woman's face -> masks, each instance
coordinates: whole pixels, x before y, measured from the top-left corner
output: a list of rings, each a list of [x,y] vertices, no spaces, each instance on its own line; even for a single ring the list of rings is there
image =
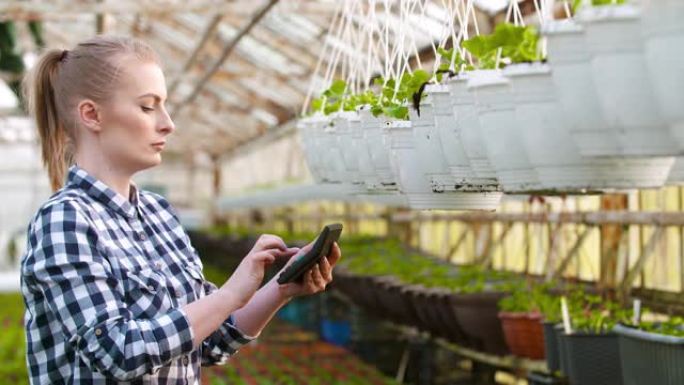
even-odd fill
[[[155,62],[142,62],[134,57],[122,59],[120,71],[112,98],[106,101],[100,110],[101,140],[100,144],[107,159],[131,174],[157,165],[161,162],[161,154],[167,136],[176,129],[164,105],[167,95],[164,75],[160,67]]]

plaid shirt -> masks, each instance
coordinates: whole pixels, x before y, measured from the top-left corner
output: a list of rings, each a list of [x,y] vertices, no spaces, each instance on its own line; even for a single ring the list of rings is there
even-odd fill
[[[200,366],[222,364],[243,345],[253,340],[235,328],[232,315],[196,349],[193,345],[193,333],[183,306],[216,291],[217,287],[203,278],[201,262],[169,203],[158,194],[138,190],[133,183],[128,200],[74,164],[69,170],[66,186],[53,195],[38,211],[28,227],[27,252],[21,260],[21,288],[26,307],[25,324],[27,343],[27,362],[32,384],[200,384]]]

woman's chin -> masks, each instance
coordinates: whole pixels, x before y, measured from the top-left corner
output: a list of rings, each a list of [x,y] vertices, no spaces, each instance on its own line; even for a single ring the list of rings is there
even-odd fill
[[[138,166],[136,168],[140,171],[142,171],[159,165],[162,161],[162,157],[160,153],[157,153],[142,159],[138,162]]]

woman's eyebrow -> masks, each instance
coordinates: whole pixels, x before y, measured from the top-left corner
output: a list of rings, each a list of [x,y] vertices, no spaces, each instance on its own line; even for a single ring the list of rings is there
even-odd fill
[[[147,93],[138,97],[138,99],[144,98],[146,97],[150,97],[154,98],[156,102],[160,102],[162,99],[159,95],[152,93]]]

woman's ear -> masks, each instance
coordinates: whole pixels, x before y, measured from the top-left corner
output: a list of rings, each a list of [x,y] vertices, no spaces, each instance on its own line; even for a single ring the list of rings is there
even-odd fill
[[[77,107],[79,119],[82,124],[88,129],[94,132],[99,132],[101,129],[101,119],[99,107],[95,102],[89,99],[85,99],[80,102]]]

